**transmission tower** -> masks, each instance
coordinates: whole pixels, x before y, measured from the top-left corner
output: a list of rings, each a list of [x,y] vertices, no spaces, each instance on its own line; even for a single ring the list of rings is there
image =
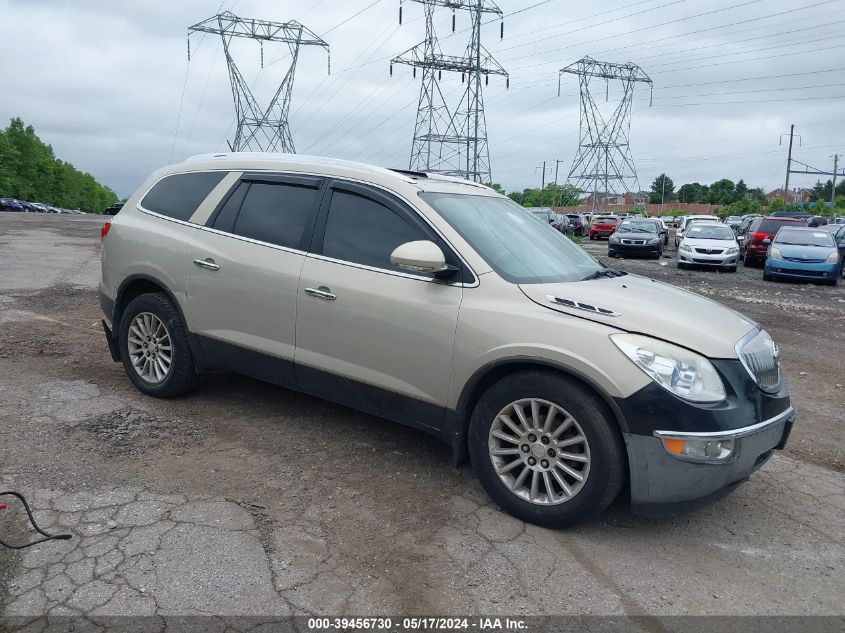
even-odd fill
[[[426,23],[426,36],[423,42],[392,59],[390,70],[392,76],[394,63],[413,66],[415,77],[417,68],[422,69],[422,80],[409,167],[415,170],[434,172],[461,177],[473,181],[487,183],[491,182],[489,155],[482,89],[482,76],[486,85],[489,81],[489,75],[502,75],[509,87],[508,73],[481,44],[482,18],[484,14],[496,14],[501,20],[503,13],[491,0],[412,0],[423,5]],[[470,13],[472,21],[470,41],[463,56],[443,55],[433,24],[434,10],[439,6],[453,10],[452,31],[455,32],[455,10],[465,10]],[[448,105],[440,85],[443,71],[461,73],[462,83],[466,84],[460,100],[453,108]],[[400,25],[402,20],[402,9],[400,0]],[[503,34],[503,23],[500,29],[500,38]]]
[[[629,143],[632,99],[636,83],[641,82],[653,87],[652,81],[640,67],[632,63],[620,64],[597,61],[587,56],[560,70],[558,92],[560,96],[560,77],[564,74],[578,75],[580,91],[580,129],[578,150],[568,175],[568,181],[582,191],[592,193],[593,205],[611,195],[619,195],[631,192],[639,192],[640,188]],[[591,90],[591,82],[595,79],[604,80],[605,102],[609,101],[609,85],[611,80],[621,81],[623,89],[622,97],[607,118],[603,116]]]
[[[190,60],[190,35],[195,32],[200,32],[220,35],[227,63],[237,120],[234,140],[228,143],[231,151],[255,151],[296,153],[288,123],[288,115],[299,48],[304,45],[317,45],[329,51],[329,44],[297,21],[283,23],[241,18],[227,11],[188,27],[188,59]],[[291,60],[282,81],[266,109],[260,108],[250,88],[244,79],[235,62],[230,49],[231,42],[234,37],[258,40],[260,47],[261,65],[264,69],[264,42],[286,43],[290,49]]]

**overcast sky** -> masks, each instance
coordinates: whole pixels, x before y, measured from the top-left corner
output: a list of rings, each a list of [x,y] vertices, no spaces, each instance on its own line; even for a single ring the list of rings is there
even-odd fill
[[[186,27],[227,9],[240,16],[277,21],[298,20],[330,42],[332,75],[327,75],[327,53],[316,46],[301,49],[289,118],[297,151],[407,168],[420,85],[408,66],[396,66],[390,78],[388,60],[424,38],[423,6],[405,0],[403,26],[398,25],[399,0],[107,0],[0,0],[0,119],[21,116],[62,157],[126,197],[153,168],[199,153],[224,150],[233,133],[234,111],[220,38],[192,36],[192,61],[187,62]],[[770,190],[783,184],[787,148],[778,143],[792,122],[803,139],[793,157],[812,166],[831,170],[833,152],[845,153],[845,65],[845,0],[611,0],[590,3],[571,0],[500,0],[505,17],[505,37],[500,42],[497,22],[484,27],[483,44],[511,74],[509,91],[502,78],[492,77],[484,92],[493,179],[510,190],[539,185],[541,162],[547,161],[549,180],[558,159],[561,183],[567,175],[578,144],[578,78],[566,75],[558,98],[558,70],[585,55],[606,61],[638,63],[655,83],[652,107],[647,87],[636,90],[629,141],[643,189],[663,170],[679,184],[694,181],[709,183],[724,176]],[[244,41],[234,50],[241,70],[264,104],[284,74],[289,58],[276,44],[265,48],[265,69],[260,69],[258,44]],[[445,52],[458,52],[466,43],[469,14],[457,15],[458,33],[451,38],[451,11],[439,9],[434,18]],[[449,81],[443,76],[446,94],[460,94],[460,76]],[[813,185],[815,177],[793,175],[791,185]]]

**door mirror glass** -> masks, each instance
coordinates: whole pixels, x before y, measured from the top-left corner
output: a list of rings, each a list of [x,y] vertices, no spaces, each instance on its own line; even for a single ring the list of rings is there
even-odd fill
[[[449,268],[446,263],[444,253],[436,243],[426,240],[421,240],[404,243],[398,246],[390,255],[391,264],[403,271],[415,273],[435,273],[447,271]]]
[[[764,238],[762,242],[762,243],[766,245],[771,244],[771,239],[769,238]]]

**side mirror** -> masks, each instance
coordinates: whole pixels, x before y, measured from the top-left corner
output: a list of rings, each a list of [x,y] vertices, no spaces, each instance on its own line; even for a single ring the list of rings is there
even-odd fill
[[[414,273],[442,273],[454,271],[455,268],[446,264],[444,253],[439,246],[429,240],[422,240],[401,244],[391,253],[390,260],[392,264],[401,270]]]
[[[762,242],[763,244],[767,245],[771,244],[771,241],[773,241],[769,238],[764,238]]]

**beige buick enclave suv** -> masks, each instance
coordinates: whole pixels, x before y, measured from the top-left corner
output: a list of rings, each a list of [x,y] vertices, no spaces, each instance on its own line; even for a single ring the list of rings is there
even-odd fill
[[[647,279],[605,267],[566,237],[488,187],[454,178],[295,155],[220,154],[201,156],[154,172],[103,230],[100,297],[109,349],[139,390],[154,397],[174,397],[191,389],[198,374],[215,368],[239,372],[403,423],[440,437],[451,447],[456,464],[468,456],[484,488],[504,509],[526,521],[562,527],[598,514],[625,489],[634,511],[654,515],[697,506],[734,488],[786,443],[794,417],[774,342],[759,325],[705,298]]]

